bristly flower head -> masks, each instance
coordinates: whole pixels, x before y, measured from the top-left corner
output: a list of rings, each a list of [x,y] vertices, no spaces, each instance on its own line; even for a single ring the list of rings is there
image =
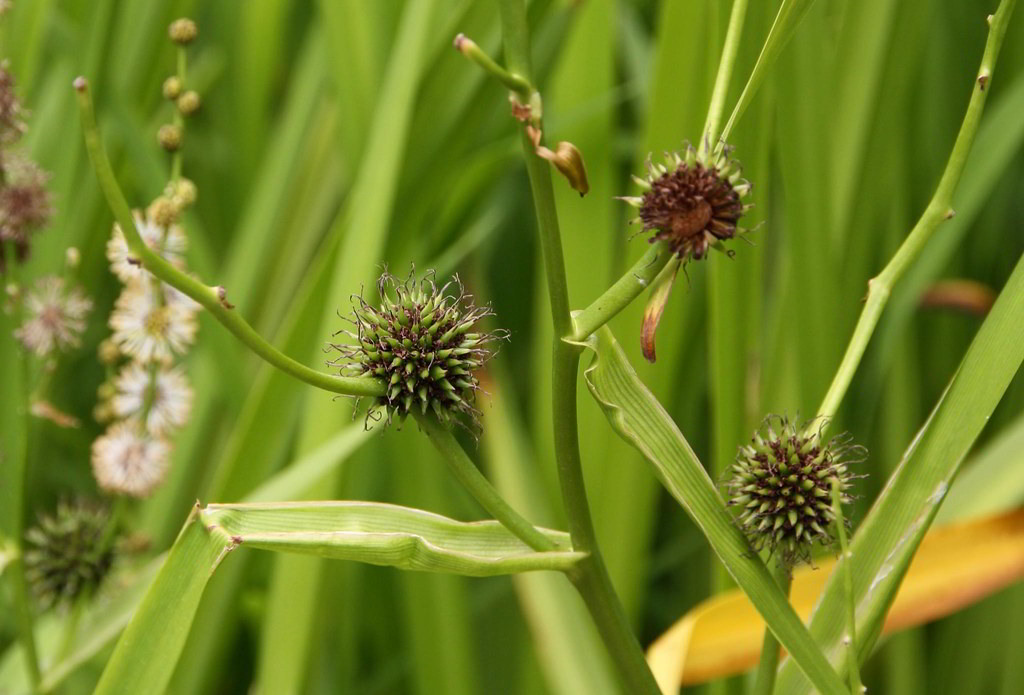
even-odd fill
[[[414,269],[404,282],[385,272],[378,282],[379,306],[373,307],[360,296],[354,299],[353,319],[355,331],[340,331],[355,342],[330,345],[341,354],[331,365],[340,366],[343,374],[373,376],[387,383],[388,392],[371,406],[368,417],[376,419],[383,410],[389,422],[396,415],[404,419],[414,408],[425,414],[429,408],[446,425],[464,415],[475,426],[480,412],[473,406],[479,385],[475,372],[493,356],[492,343],[507,336],[506,331],[484,332],[474,326],[493,313],[488,306],[476,307],[457,277],[438,288],[432,271],[417,280]]]
[[[808,434],[785,417],[771,416],[766,420],[749,445],[740,447],[737,458],[728,475],[729,504],[740,509],[738,521],[756,550],[767,549],[788,566],[801,559],[809,559],[811,546],[815,543],[830,546],[835,518],[831,503],[832,480],[838,480],[843,505],[851,500],[847,492],[855,476],[849,470],[850,465],[863,461],[867,452],[863,447],[852,445],[849,435],[839,435],[824,444],[818,432]]]
[[[115,303],[115,309],[108,320],[113,332],[112,338],[122,353],[141,363],[170,363],[174,354],[181,354],[194,342],[197,326],[194,308],[183,302],[161,300],[161,295],[145,283],[134,283],[127,286]]]
[[[648,177],[634,179],[644,191],[642,196],[621,198],[639,210],[637,221],[642,222],[644,232],[651,232],[650,242],[667,241],[672,251],[683,261],[704,259],[710,247],[724,251],[723,242],[744,232],[736,225],[749,206],[743,204],[742,199],[751,189],[749,182],[741,179],[738,164],[729,157],[729,150],[721,145],[712,156],[699,156],[691,145],[687,145],[685,152],[666,154],[664,165],[647,162]]]
[[[114,563],[114,544],[105,541],[110,517],[101,506],[80,502],[59,502],[55,515],[42,517],[37,525],[26,532],[25,568],[27,580],[43,606],[49,607],[65,601],[71,602],[84,592],[99,587]]]
[[[43,358],[55,350],[65,350],[78,346],[81,333],[85,330],[85,319],[92,306],[92,302],[77,288],[67,286],[62,278],[55,276],[47,276],[37,280],[32,289],[26,293],[24,303],[26,314],[25,322],[16,330],[15,335],[25,348]]]
[[[137,497],[146,497],[163,481],[169,465],[170,445],[166,440],[148,435],[135,421],[128,420],[115,423],[100,437],[92,443],[92,468],[99,487],[109,492]]]
[[[182,368],[158,367],[153,374],[148,366],[132,361],[120,370],[113,383],[115,391],[110,399],[110,406],[115,417],[136,422],[143,412],[147,412],[145,424],[147,431],[154,436],[166,436],[185,425],[191,409],[193,393]]]
[[[187,238],[179,225],[173,224],[167,227],[162,227],[146,215],[134,210],[133,214],[136,227],[145,244],[162,255],[164,259],[176,267],[183,268],[183,255],[187,248]],[[128,283],[149,276],[132,254],[120,226],[115,223],[112,236],[107,244],[107,255],[112,271],[122,282]]]

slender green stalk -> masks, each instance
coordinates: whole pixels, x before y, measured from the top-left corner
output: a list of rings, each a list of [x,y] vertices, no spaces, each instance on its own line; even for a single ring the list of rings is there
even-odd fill
[[[228,301],[225,288],[208,286],[175,268],[146,245],[135,227],[129,205],[115,178],[98,133],[88,84],[84,78],[78,77],[75,82],[86,146],[101,188],[132,252],[142,266],[159,279],[190,297],[205,308],[247,347],[270,364],[297,379],[324,390],[346,395],[375,397],[386,394],[385,385],[372,378],[343,377],[318,372],[281,353],[263,338],[236,312]]]
[[[773,692],[780,654],[780,644],[770,629],[766,627],[762,645],[760,658],[751,695],[769,695]],[[779,558],[775,564],[772,572],[774,580],[788,597],[792,579],[792,572]]]
[[[722,132],[722,139],[727,139],[736,123],[743,114],[756,93],[767,73],[768,67],[772,64],[792,35],[796,27],[813,4],[815,0],[783,0],[759,56],[729,119]]]
[[[909,235],[883,270],[868,282],[868,292],[866,302],[840,365],[818,411],[826,426],[831,421],[844,397],[894,286],[925,247],[940,224],[953,217],[952,196],[959,181],[979,125],[988,94],[993,70],[1016,0],[1002,2],[996,13],[991,16],[989,35],[968,107],[945,169],[933,197]]]
[[[480,67],[493,78],[521,96],[529,98],[535,90],[530,82],[521,76],[510,72],[501,66],[486,53],[480,49],[476,43],[461,33],[456,36],[454,43],[455,48],[466,57]]]
[[[183,89],[186,85],[187,67],[187,58],[185,46],[179,45],[177,48],[177,68],[176,75]],[[183,161],[182,147],[180,147],[172,153],[171,174],[170,179],[172,184],[177,184],[181,176]],[[185,131],[185,120],[180,110],[175,107],[174,118],[174,123],[179,129],[183,136]]]
[[[847,665],[850,688],[853,695],[860,695],[864,690],[859,672],[858,653],[856,633],[856,612],[851,565],[852,559],[848,544],[845,521],[842,510],[842,505],[840,483],[837,478],[832,480],[831,491],[831,497],[833,510],[842,559],[841,565],[843,588],[845,596],[847,612],[847,627],[848,633],[844,639],[848,654]]]
[[[10,496],[14,508],[10,509],[11,523],[11,541],[13,545],[15,558],[8,569],[15,608],[15,619],[19,641],[21,645],[32,691],[37,693],[41,677],[41,672],[34,634],[34,618],[25,573],[23,554],[24,509],[28,468],[30,412],[29,406],[30,388],[29,352],[24,349],[18,349],[18,382],[15,396],[18,410],[17,443],[11,449],[10,453],[14,470],[11,479],[16,489],[12,490]],[[5,241],[6,272],[3,279],[5,284],[10,283],[23,295],[25,287],[20,277],[20,268],[16,260],[14,243]],[[21,323],[23,296],[16,299],[13,314],[14,326]]]
[[[575,342],[583,341],[623,310],[651,284],[671,258],[672,254],[665,241],[654,244],[607,290],[585,309],[573,313],[574,332],[571,339]]]
[[[429,413],[424,415],[415,413],[416,420],[423,431],[447,461],[455,477],[480,504],[483,508],[511,532],[532,548],[539,551],[556,550],[555,544],[518,513],[505,501],[468,456],[451,431],[441,424],[434,415]]]
[[[534,154],[534,146],[523,132],[522,145],[537,217],[555,336],[552,379],[553,423],[556,461],[562,495],[574,548],[589,554],[569,576],[582,597],[613,659],[621,677],[631,693],[660,693],[659,689],[613,587],[597,543],[585,488],[579,449],[577,418],[577,379],[580,349],[562,340],[575,334],[568,298],[567,280],[550,172],[546,163]],[[499,0],[499,5],[507,65],[512,72],[528,77],[530,73],[528,28],[524,0]]]
[[[718,139],[723,109],[738,51],[748,4],[748,0],[734,0],[731,11],[729,23],[721,56],[700,146],[705,155],[710,155],[709,149],[713,151]]]

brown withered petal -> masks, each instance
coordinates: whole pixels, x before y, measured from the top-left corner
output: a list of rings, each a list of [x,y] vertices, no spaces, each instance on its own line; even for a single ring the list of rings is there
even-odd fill
[[[656,362],[655,341],[655,335],[680,267],[682,261],[677,258],[672,261],[661,272],[656,280],[652,289],[650,298],[645,308],[641,334],[641,344],[643,355],[651,363]]]

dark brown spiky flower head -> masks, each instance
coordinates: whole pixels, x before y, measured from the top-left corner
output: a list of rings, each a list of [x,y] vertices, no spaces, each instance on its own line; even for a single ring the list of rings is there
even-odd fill
[[[26,548],[24,556],[27,580],[41,603],[47,607],[66,601],[71,602],[85,591],[97,588],[109,572],[114,562],[114,545],[107,537],[110,516],[103,508],[93,503],[64,501],[59,504],[54,515],[42,517],[38,524],[26,532]]]
[[[464,416],[475,427],[480,412],[473,406],[479,385],[476,373],[493,355],[493,343],[508,336],[505,331],[484,332],[476,324],[493,313],[488,306],[476,307],[457,277],[438,288],[432,271],[417,279],[414,268],[404,282],[385,272],[378,281],[379,305],[373,306],[360,296],[354,298],[353,321],[355,329],[338,332],[351,338],[351,343],[330,345],[341,355],[329,364],[341,367],[342,374],[375,377],[387,383],[387,394],[377,399],[367,415],[377,420],[383,410],[389,423],[395,415],[402,419],[415,409],[424,414],[430,409],[446,425]]]
[[[688,145],[683,153],[667,153],[663,164],[655,164],[648,160],[648,177],[632,177],[644,191],[642,196],[621,198],[639,210],[638,220],[643,226],[643,230],[650,233],[649,242],[666,241],[682,261],[705,258],[710,248],[724,250],[723,242],[743,232],[737,224],[748,207],[741,200],[751,189],[749,182],[741,179],[738,164],[728,156],[728,149],[722,146],[711,156],[699,156],[692,146]]]
[[[863,447],[852,445],[848,435],[839,435],[823,444],[819,433],[799,428],[785,417],[771,416],[766,420],[749,445],[740,447],[736,460],[728,474],[727,486],[729,505],[739,508],[739,523],[756,550],[766,548],[786,565],[809,558],[812,544],[831,545],[835,519],[831,498],[832,481],[838,481],[842,504],[851,501],[847,492],[854,477],[849,470],[850,465],[862,461],[866,453]]]

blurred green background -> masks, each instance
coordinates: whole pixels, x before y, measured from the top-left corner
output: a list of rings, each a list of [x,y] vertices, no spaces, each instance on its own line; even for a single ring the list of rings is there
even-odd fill
[[[184,14],[196,18],[201,34],[190,50],[189,83],[202,94],[203,108],[188,124],[183,172],[199,186],[199,203],[188,215],[189,267],[208,283],[224,285],[239,311],[276,345],[306,364],[324,365],[324,347],[354,293],[371,286],[384,263],[400,274],[411,264],[459,276],[512,333],[489,374],[483,438],[467,445],[517,506],[536,522],[562,527],[552,456],[549,409],[550,328],[527,181],[505,94],[450,47],[458,31],[500,56],[497,6],[472,0],[222,0],[216,3],[158,0],[17,0],[2,24],[2,46],[31,117],[23,146],[50,174],[58,215],[35,245],[29,275],[59,271],[67,245],[82,249],[80,279],[97,303],[82,349],[61,361],[48,398],[84,423],[70,430],[37,420],[32,431],[29,519],[73,493],[94,494],[88,447],[101,430],[90,417],[104,372],[94,354],[119,287],[102,253],[112,223],[84,153],[71,80],[87,75],[116,172],[133,205],[143,206],[162,190],[170,165],[154,134],[172,115],[159,87],[175,66],[166,24]],[[639,352],[640,301],[613,322],[614,333],[717,479],[765,413],[813,414],[847,343],[870,277],[881,269],[931,197],[966,107],[995,0],[819,0],[734,132],[735,155],[754,184],[751,244],[691,266],[677,284],[659,331],[657,365],[645,364]],[[618,689],[585,613],[561,577],[474,580],[251,552],[233,553],[210,585],[170,690],[175,693],[615,693]],[[544,96],[547,141],[573,141],[585,156],[592,190],[583,200],[560,179],[555,180],[573,305],[584,307],[647,248],[626,224],[631,211],[612,196],[633,194],[644,158],[699,138],[731,3],[726,0],[534,0],[529,6],[537,80]],[[919,307],[920,294],[939,279],[973,279],[997,292],[1024,249],[1024,19],[1018,11],[1004,45],[981,130],[955,201],[956,212],[895,292],[839,416],[840,425],[871,451],[853,515],[854,527],[945,387],[982,318],[945,307]],[[177,436],[172,473],[156,495],[130,508],[130,527],[150,538],[152,555],[169,546],[193,503],[237,501],[274,473],[353,422],[351,403],[274,374],[205,315],[186,364],[197,394],[190,424]],[[617,439],[585,390],[579,399],[583,454],[599,534],[617,587],[645,645],[720,584],[720,573],[701,537],[631,449]],[[865,679],[873,693],[1024,693],[1024,587],[1015,586],[938,623],[890,638],[868,665]],[[482,515],[411,423],[400,430],[378,428],[306,496],[377,499],[420,506],[466,520]],[[769,29],[778,1],[751,2],[728,108],[732,106]],[[989,424],[983,442],[1007,427],[1023,428],[1024,382],[1018,377]],[[89,692],[108,653],[103,651],[69,677],[60,692]],[[13,642],[12,617],[0,611],[0,647]],[[12,342],[0,340],[0,362],[12,362]]]

